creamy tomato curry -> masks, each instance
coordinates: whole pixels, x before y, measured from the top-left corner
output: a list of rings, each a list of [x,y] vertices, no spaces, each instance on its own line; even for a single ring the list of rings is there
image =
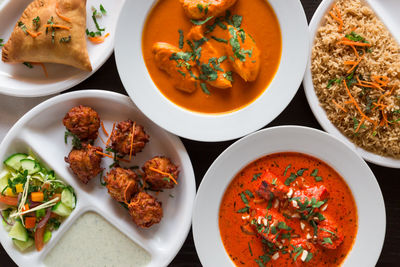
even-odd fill
[[[235,111],[251,103],[264,92],[273,78],[278,68],[281,56],[281,48],[282,44],[279,23],[273,10],[266,0],[226,0],[216,1],[194,0],[159,0],[149,14],[143,32],[142,45],[144,60],[150,75],[155,84],[164,96],[174,103],[188,110],[205,113],[223,113]]]
[[[337,266],[341,264],[352,247],[357,233],[358,225],[357,211],[354,199],[350,190],[340,175],[325,163],[313,157],[298,153],[285,152],[269,155],[259,159],[250,164],[238,173],[225,192],[220,208],[219,219],[219,225],[221,237],[226,250],[233,262],[238,266]]]

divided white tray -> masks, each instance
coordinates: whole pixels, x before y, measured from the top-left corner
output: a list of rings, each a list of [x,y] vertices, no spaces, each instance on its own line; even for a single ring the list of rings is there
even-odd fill
[[[43,163],[56,172],[59,177],[71,185],[75,190],[77,197],[77,205],[74,211],[61,225],[40,253],[35,250],[22,254],[13,244],[6,231],[0,226],[0,240],[3,247],[14,261],[20,266],[43,266],[43,260],[57,242],[80,215],[88,211],[93,211],[102,216],[129,238],[148,252],[151,256],[151,263],[147,266],[166,266],[175,256],[183,244],[190,229],[192,209],[195,193],[195,182],[193,169],[187,152],[179,138],[163,130],[146,118],[134,105],[128,97],[112,92],[96,90],[89,90],[64,94],[50,99],[37,106],[20,119],[9,132],[0,146],[0,163],[9,155],[18,152],[27,152],[30,148]],[[130,166],[137,165],[142,166],[144,162],[156,155],[164,155],[171,158],[180,168],[179,184],[173,189],[159,193],[157,197],[162,203],[164,216],[160,224],[154,226],[149,229],[139,229],[132,221],[127,211],[109,196],[107,189],[100,184],[99,177],[95,178],[86,185],[80,182],[73,174],[64,161],[71,149],[71,139],[67,146],[64,142],[65,128],[62,123],[63,117],[70,108],[80,104],[90,106],[98,112],[109,133],[111,132],[112,123],[130,119],[134,120],[144,126],[145,130],[150,136],[150,141],[142,152],[137,155]],[[105,169],[112,163],[112,159],[103,159],[102,165]],[[104,147],[99,137],[95,144]],[[100,129],[99,133],[104,139],[104,135]]]

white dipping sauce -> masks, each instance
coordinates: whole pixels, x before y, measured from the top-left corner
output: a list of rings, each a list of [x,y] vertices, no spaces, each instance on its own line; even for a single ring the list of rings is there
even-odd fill
[[[145,266],[150,262],[151,258],[148,252],[133,242],[103,218],[94,212],[88,212],[79,217],[75,222],[59,241],[46,257],[44,261],[46,266],[55,266],[59,267],[64,266],[73,267],[86,266],[94,266],[98,267],[103,266]]]

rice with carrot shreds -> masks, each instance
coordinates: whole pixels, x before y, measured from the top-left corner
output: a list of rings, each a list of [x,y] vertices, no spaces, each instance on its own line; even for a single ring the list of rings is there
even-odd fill
[[[312,52],[312,58],[311,67],[313,83],[321,105],[325,110],[332,123],[343,133],[357,145],[367,150],[381,155],[400,158],[400,147],[399,143],[400,131],[400,61],[399,46],[383,24],[369,7],[359,0],[342,0],[335,3],[326,15],[322,25],[318,30]]]

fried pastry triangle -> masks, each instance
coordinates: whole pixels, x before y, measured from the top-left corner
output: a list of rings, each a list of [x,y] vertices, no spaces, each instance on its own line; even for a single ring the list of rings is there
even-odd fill
[[[51,63],[56,63],[68,65],[84,70],[91,71],[92,69],[86,45],[86,0],[34,0],[25,10],[16,25],[9,40],[4,46],[2,50],[2,60],[9,63],[26,62]]]

